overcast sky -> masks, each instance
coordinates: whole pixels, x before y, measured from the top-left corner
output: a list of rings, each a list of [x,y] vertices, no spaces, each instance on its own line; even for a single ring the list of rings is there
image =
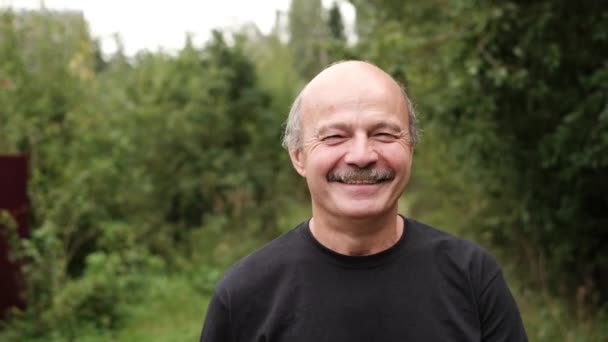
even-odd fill
[[[269,32],[274,23],[276,10],[286,11],[291,0],[147,0],[0,0],[0,6],[6,7],[36,9],[43,3],[48,9],[68,9],[82,11],[90,26],[93,35],[101,39],[103,51],[110,54],[115,49],[113,37],[114,33],[119,33],[123,40],[126,53],[130,55],[141,49],[156,50],[160,48],[170,51],[182,48],[187,31],[193,34],[195,44],[202,44],[209,36],[210,30],[214,28],[233,28],[247,22],[253,22],[264,32]],[[344,2],[341,7],[345,21],[352,22],[354,18],[354,9]],[[329,7],[333,0],[323,0],[324,6]]]

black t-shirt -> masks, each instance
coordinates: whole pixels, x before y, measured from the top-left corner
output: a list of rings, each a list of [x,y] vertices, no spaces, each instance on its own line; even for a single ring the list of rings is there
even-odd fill
[[[519,312],[495,259],[477,245],[440,231],[405,217],[405,227],[401,239],[388,250],[369,256],[348,256],[336,253],[320,244],[312,235],[306,221],[240,261],[231,268],[217,285],[209,306],[200,341],[205,342],[257,341],[273,342],[282,341],[298,342],[415,341],[505,341],[514,342],[527,340]]]

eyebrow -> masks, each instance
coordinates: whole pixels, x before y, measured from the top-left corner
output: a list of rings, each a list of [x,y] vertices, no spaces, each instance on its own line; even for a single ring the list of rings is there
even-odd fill
[[[340,130],[345,131],[349,130],[352,126],[353,125],[342,123],[334,123],[332,124],[324,125],[319,128],[315,131],[317,136],[321,136],[327,133],[327,131],[332,130]]]

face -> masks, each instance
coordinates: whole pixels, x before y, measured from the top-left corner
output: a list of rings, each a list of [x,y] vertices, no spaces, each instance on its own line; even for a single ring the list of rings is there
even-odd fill
[[[302,148],[290,150],[290,155],[295,168],[306,180],[311,194],[314,216],[327,215],[337,218],[365,218],[388,214],[396,214],[398,200],[409,180],[412,158],[412,149],[409,142],[408,129],[408,116],[398,86],[384,74],[374,75],[364,82],[339,76],[335,79],[330,79],[317,88],[307,89],[306,98],[302,114]]]

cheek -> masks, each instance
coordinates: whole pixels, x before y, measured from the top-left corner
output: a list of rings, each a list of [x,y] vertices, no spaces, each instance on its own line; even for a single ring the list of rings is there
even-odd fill
[[[341,159],[343,153],[337,148],[317,148],[313,153],[309,155],[309,162],[307,163],[308,167],[307,173],[311,174],[324,175],[328,173],[338,165]]]
[[[388,165],[390,167],[396,170],[400,170],[409,169],[411,162],[411,154],[409,150],[400,145],[396,144],[391,144],[383,147],[380,152],[383,158]]]

